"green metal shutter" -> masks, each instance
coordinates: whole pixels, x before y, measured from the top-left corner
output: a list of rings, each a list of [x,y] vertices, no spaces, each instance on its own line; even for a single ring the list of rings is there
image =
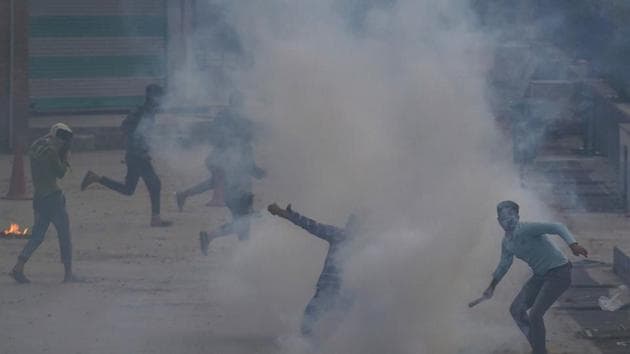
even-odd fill
[[[128,108],[141,103],[145,85],[152,83],[164,84],[166,73],[166,43],[167,21],[165,10],[165,0],[30,0],[29,82],[32,108],[36,111],[45,112],[64,110],[100,110]]]

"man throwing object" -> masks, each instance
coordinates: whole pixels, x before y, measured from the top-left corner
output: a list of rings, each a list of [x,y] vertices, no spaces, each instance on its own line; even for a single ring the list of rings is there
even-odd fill
[[[574,255],[587,257],[587,250],[575,241],[574,237],[564,225],[553,223],[527,223],[519,221],[519,205],[512,201],[503,201],[497,205],[498,222],[505,231],[505,235],[502,242],[500,262],[494,273],[491,283],[483,294],[485,298],[491,298],[497,285],[508,271],[512,264],[514,256],[526,262],[533,271],[533,276],[527,281],[510,306],[510,312],[516,323],[529,342],[533,350],[533,354],[547,354],[546,343],[546,333],[543,318],[546,312],[552,305],[570,286],[572,265],[567,258],[551,241],[547,235],[559,235],[569,246]]]

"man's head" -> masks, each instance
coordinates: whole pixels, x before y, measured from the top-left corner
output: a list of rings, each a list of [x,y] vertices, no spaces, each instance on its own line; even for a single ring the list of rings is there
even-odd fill
[[[162,99],[164,95],[164,89],[160,86],[156,84],[151,84],[145,87],[145,95],[146,101],[156,107],[159,107],[161,103]]]
[[[56,139],[65,144],[70,144],[73,137],[73,133],[69,126],[63,123],[55,123],[51,128],[50,132],[50,136]]]
[[[497,206],[498,221],[501,226],[506,232],[510,232],[514,230],[518,224],[519,220],[519,205],[513,201],[508,200],[500,202]]]

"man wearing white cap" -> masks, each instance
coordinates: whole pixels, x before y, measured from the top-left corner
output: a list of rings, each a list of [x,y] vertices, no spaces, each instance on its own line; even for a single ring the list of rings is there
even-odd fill
[[[10,274],[19,283],[29,283],[29,279],[24,274],[24,266],[34,252],[42,243],[50,223],[54,225],[58,235],[61,258],[65,271],[64,282],[71,282],[76,280],[72,271],[72,249],[68,214],[66,210],[66,202],[64,194],[58,185],[57,180],[63,178],[70,167],[69,162],[69,150],[73,135],[72,130],[66,125],[62,123],[52,125],[50,133],[38,139],[30,146],[29,153],[34,191],[33,205],[34,213],[34,224],[30,238],[19,256],[16,264]]]

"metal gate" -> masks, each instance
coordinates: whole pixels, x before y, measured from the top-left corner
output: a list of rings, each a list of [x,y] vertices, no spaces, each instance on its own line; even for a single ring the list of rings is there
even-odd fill
[[[124,109],[141,103],[145,85],[151,83],[164,83],[166,75],[166,53],[167,21],[165,0],[30,0],[29,74],[30,100],[32,111],[39,112],[72,111]]]

